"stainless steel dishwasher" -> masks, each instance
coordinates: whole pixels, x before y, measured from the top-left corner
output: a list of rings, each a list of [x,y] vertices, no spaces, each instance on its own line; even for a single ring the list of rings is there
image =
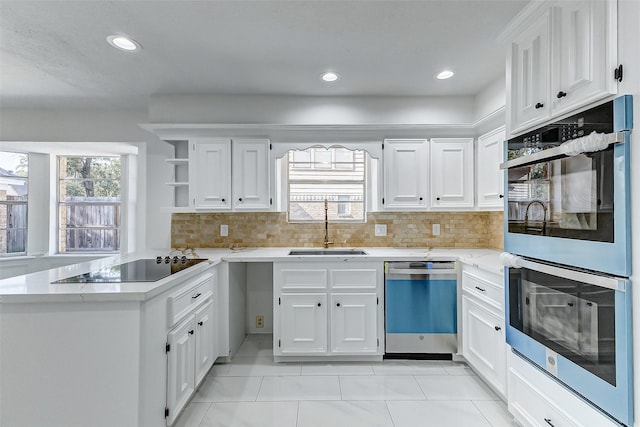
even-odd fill
[[[418,355],[429,355],[441,358],[450,358],[457,350],[457,278],[454,261],[430,261],[428,262],[385,262],[385,326],[386,342],[385,351],[386,357]]]

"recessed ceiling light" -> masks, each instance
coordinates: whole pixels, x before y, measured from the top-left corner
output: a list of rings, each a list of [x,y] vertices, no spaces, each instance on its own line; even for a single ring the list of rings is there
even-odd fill
[[[136,41],[132,39],[125,36],[119,35],[109,35],[107,38],[107,42],[112,46],[120,50],[128,52],[135,52],[141,50],[141,45]]]
[[[454,75],[454,72],[449,70],[444,70],[442,71],[436,75],[436,78],[442,80],[450,78]]]
[[[333,82],[339,79],[339,74],[335,72],[324,72],[321,77],[323,81],[328,82]]]

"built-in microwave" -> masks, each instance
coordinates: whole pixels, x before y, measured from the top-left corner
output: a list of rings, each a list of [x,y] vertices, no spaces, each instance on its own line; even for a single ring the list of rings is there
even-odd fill
[[[506,298],[506,340],[513,350],[620,423],[627,426],[633,425],[633,410],[631,312],[631,294],[630,281],[626,278],[605,275],[519,257],[512,257],[505,270]]]
[[[626,95],[508,140],[505,149],[505,162],[501,167],[505,170],[505,197],[504,244],[507,252],[627,277],[631,274],[630,213],[630,166],[629,143],[632,126],[632,96]]]

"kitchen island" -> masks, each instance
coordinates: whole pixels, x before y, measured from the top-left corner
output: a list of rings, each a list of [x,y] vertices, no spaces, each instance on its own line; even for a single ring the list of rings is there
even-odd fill
[[[211,259],[154,282],[100,283],[51,283],[57,280],[144,258],[155,258],[155,254],[132,254],[112,257],[0,280],[0,426],[155,426],[164,424],[168,377],[166,345],[168,331],[190,313],[191,297],[189,293],[192,289],[205,289],[192,309],[203,307],[208,300],[216,298],[216,265],[221,259],[210,254]],[[218,354],[207,356],[208,370]],[[170,319],[172,298],[175,302],[174,316]],[[212,342],[208,349],[218,347]]]

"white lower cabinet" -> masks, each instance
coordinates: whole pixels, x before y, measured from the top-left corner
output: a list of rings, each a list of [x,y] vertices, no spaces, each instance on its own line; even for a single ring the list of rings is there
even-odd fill
[[[504,289],[503,282],[503,276],[482,270],[476,267],[462,264],[462,277],[461,310],[460,314],[462,341],[462,354],[468,363],[494,390],[501,398],[506,399],[506,359],[508,348],[505,339],[505,322],[503,312]]]
[[[185,321],[168,333],[168,358],[167,369],[168,373],[167,396],[167,408],[169,408],[169,413],[167,417],[168,426],[174,422],[181,409],[185,406],[195,389],[195,350],[196,346],[194,334],[195,334],[195,316],[191,315]]]
[[[214,300],[210,300],[195,312],[195,318],[195,383],[198,384],[202,381],[217,358],[218,351],[214,318]]]
[[[466,295],[462,295],[462,304],[464,332],[463,337],[463,352],[466,359],[483,377],[497,391],[504,397],[506,393],[506,353],[504,327],[504,319],[476,302]]]
[[[383,309],[381,305],[382,263],[346,262],[301,262],[297,263],[274,263],[274,354],[277,360],[280,356],[314,356],[327,357],[382,356],[381,336],[383,332]]]
[[[508,360],[508,407],[509,411],[519,423],[525,427],[551,426],[556,427],[609,427],[620,426],[544,373],[540,371],[522,358],[510,352]]]
[[[278,344],[278,348],[282,354],[291,353],[327,353],[327,293],[292,294],[284,293],[279,297],[280,327],[281,332]]]
[[[200,280],[177,290],[167,298],[169,324],[173,327],[167,334],[166,352],[167,356],[167,397],[165,413],[167,425],[172,425],[195,391],[213,365],[218,353],[217,344],[218,338],[213,295],[215,295],[215,274],[207,274]],[[176,309],[186,304],[180,304],[186,297],[192,304],[181,310]],[[174,313],[180,311],[179,323],[174,326]]]
[[[373,293],[337,293],[331,295],[331,351],[335,353],[342,353],[355,352],[364,353],[369,352],[375,354],[378,350],[377,342],[378,342],[376,323],[377,311],[377,295]]]

